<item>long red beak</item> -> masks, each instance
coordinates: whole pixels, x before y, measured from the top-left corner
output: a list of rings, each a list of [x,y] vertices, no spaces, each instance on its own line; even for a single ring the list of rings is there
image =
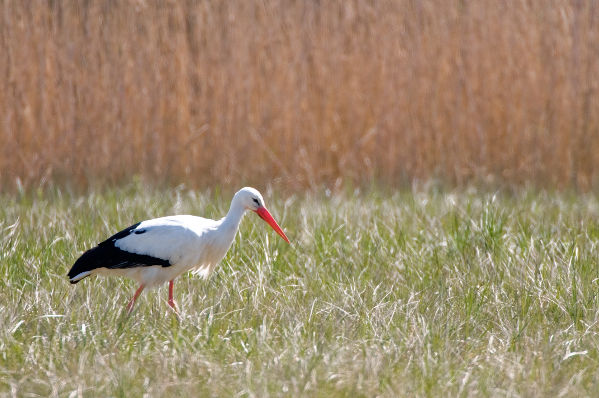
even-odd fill
[[[255,212],[275,230],[287,243],[290,243],[289,239],[288,239],[283,231],[277,223],[269,212],[265,207],[259,207]]]

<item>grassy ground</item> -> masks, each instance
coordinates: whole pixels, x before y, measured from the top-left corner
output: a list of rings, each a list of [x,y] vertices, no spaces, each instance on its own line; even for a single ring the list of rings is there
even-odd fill
[[[248,215],[229,254],[208,282],[190,274],[179,278],[174,289],[182,314],[180,321],[168,311],[166,287],[143,293],[132,316],[126,316],[123,308],[136,287],[132,281],[94,277],[72,287],[64,275],[79,254],[113,232],[141,219],[175,213],[191,213],[218,218],[225,213],[229,200],[182,190],[162,192],[129,188],[107,193],[76,196],[59,192],[35,197],[2,196],[0,202],[0,396],[158,396],[178,393],[184,396],[522,396],[575,396],[595,394],[599,386],[599,315],[598,284],[599,203],[594,197],[527,193],[499,195],[465,191],[440,193],[435,191],[380,194],[277,198],[266,195],[267,204],[294,244],[289,247],[255,215]]]

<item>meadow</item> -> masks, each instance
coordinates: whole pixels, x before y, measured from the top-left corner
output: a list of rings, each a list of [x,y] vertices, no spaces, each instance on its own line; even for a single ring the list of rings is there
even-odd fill
[[[591,396],[599,389],[598,321],[599,146],[599,3],[592,0],[390,0],[296,1],[290,0],[208,1],[5,1],[0,6],[0,397],[43,396],[335,396],[504,396],[508,397]],[[215,218],[225,215],[233,190],[247,184],[263,189],[268,206],[293,243],[289,246],[253,214],[246,217],[234,245],[210,280],[187,273],[176,281],[175,292],[182,316],[169,312],[166,287],[143,293],[130,317],[124,308],[136,288],[132,281],[91,277],[72,287],[65,275],[77,257],[86,249],[135,222],[157,216],[189,213]]]
[[[141,219],[175,213],[189,213],[218,218],[226,213],[230,197],[229,191],[197,191],[182,187],[170,190],[147,189],[135,184],[116,189],[77,194],[64,191],[0,195],[0,396],[200,396],[528,396],[591,396],[599,386],[599,275],[597,243],[599,236],[599,201],[592,195],[523,191],[509,193],[423,187],[395,192],[382,190],[282,195],[267,191],[264,199],[293,243],[288,246],[255,215],[246,215],[233,247],[209,281],[187,273],[176,281],[175,294],[182,312],[179,319],[168,309],[166,287],[144,292],[130,317],[123,308],[136,287],[130,280],[91,277],[72,287],[65,274],[80,253],[116,231]]]

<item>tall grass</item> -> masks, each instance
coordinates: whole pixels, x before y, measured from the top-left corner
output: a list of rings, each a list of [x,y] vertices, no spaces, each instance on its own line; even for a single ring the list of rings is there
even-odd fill
[[[512,196],[479,193],[418,191],[386,195],[341,195],[326,199],[310,196],[291,196],[284,202],[266,195],[267,202],[294,244],[289,247],[254,214],[245,218],[238,238],[223,262],[208,281],[187,274],[176,280],[175,295],[183,314],[179,322],[168,309],[166,287],[143,292],[131,316],[125,315],[125,305],[136,287],[130,280],[91,277],[75,286],[68,284],[67,270],[80,253],[118,229],[145,218],[174,213],[192,213],[215,217],[225,214],[228,198],[217,198],[191,191],[148,192],[136,188],[77,196],[60,193],[39,197],[0,196],[0,396],[174,396],[383,396],[446,396],[567,397],[594,396],[599,386],[599,275],[597,241],[599,237],[599,203],[595,197],[520,193]]]
[[[488,0],[302,1],[96,1],[82,2],[4,0],[0,6],[0,179],[4,187],[42,184],[50,180],[78,185],[126,181],[136,174],[154,180],[202,186],[216,182],[236,186],[266,181],[300,187],[348,181],[359,184],[373,180],[394,185],[415,179],[441,178],[456,184],[483,181],[588,189],[598,185],[599,159],[599,5],[593,0],[503,1]]]

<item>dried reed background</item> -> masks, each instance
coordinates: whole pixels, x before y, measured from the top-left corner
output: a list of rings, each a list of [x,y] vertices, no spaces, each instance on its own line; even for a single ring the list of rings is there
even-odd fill
[[[367,183],[373,181],[395,185],[416,179],[440,178],[454,184],[489,181],[587,190],[599,186],[599,3],[594,1],[522,0],[436,1],[178,1],[172,2],[50,1],[28,2],[5,0],[0,3],[0,179],[5,188],[14,187],[16,181],[31,187],[46,181],[82,185],[125,182],[137,174],[152,181],[202,186],[206,184],[280,183],[296,188],[340,181]]]

